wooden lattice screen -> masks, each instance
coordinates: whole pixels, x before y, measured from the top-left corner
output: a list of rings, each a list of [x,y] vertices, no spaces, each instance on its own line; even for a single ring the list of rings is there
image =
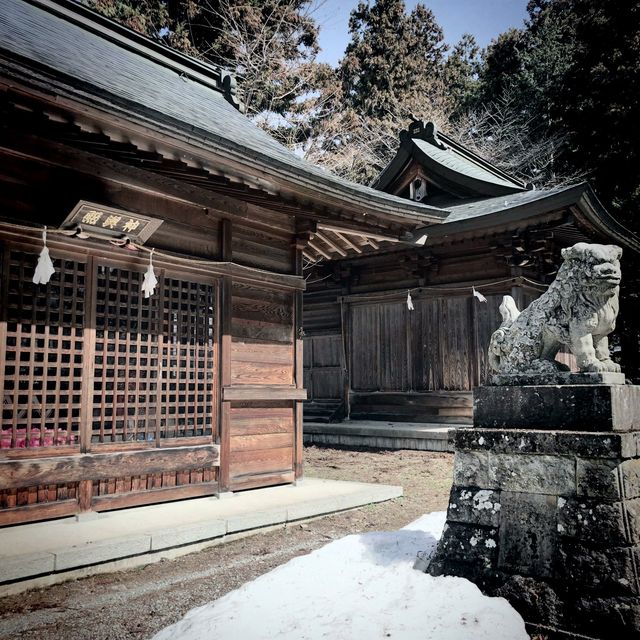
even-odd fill
[[[141,289],[144,268],[133,270],[103,263],[99,260],[56,260],[56,272],[46,287],[31,283],[36,255],[9,249],[3,263],[2,292],[4,330],[0,336],[0,388],[2,403],[0,449],[14,449],[81,444],[83,416],[90,422],[90,438],[82,443],[86,451],[102,443],[157,442],[165,438],[215,435],[215,320],[216,288],[214,282],[203,283],[169,276],[157,269],[159,284],[154,295],[144,299]],[[87,325],[95,323],[95,347],[85,343]],[[83,368],[83,356],[92,362],[93,383]],[[89,301],[87,282],[91,277],[94,291]],[[83,390],[88,402],[83,411]]]
[[[151,298],[143,298],[141,290],[142,273],[99,264],[97,268],[96,305],[96,340],[92,419],[92,442],[140,441],[171,437],[213,435],[214,332],[215,288],[211,285],[170,278],[161,278],[157,292]]]
[[[3,262],[9,278],[4,278],[3,298],[6,333],[0,345],[2,408],[1,449],[77,444],[80,425],[82,380],[83,336],[85,319],[86,263],[63,259],[48,285],[38,287],[32,283],[34,255],[11,250]]]
[[[163,287],[162,336],[161,364],[162,370],[161,402],[165,410],[160,419],[160,437],[212,435],[213,421],[214,346],[215,334],[214,321],[215,291],[213,286],[170,278],[165,278]]]

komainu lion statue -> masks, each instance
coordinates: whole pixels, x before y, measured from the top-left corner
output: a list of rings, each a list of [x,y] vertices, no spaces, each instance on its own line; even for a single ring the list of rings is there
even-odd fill
[[[503,321],[499,329],[493,333],[489,347],[489,363],[495,371],[504,374],[545,374],[568,370],[567,366],[556,361],[555,357],[561,346],[566,345],[575,356],[580,372],[620,372],[620,367],[610,359],[607,335],[614,330],[619,307],[620,259],[622,252],[619,246],[579,243],[562,250],[563,263],[554,281],[543,295],[519,313],[512,296],[504,296],[500,309]]]

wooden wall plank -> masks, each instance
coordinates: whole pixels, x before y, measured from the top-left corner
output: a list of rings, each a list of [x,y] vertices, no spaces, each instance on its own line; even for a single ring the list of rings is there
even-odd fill
[[[379,388],[385,391],[408,391],[408,366],[407,333],[407,307],[405,303],[391,303],[378,306],[380,329],[380,357]]]
[[[253,435],[262,435],[278,433],[293,433],[293,414],[290,402],[280,406],[234,406],[230,409],[231,431],[232,436]]]
[[[377,312],[377,308],[371,305],[351,305],[351,328],[350,343],[351,361],[350,365],[351,377],[351,389],[361,391],[373,391],[379,389],[379,364],[380,336],[379,316]]]
[[[294,467],[295,422],[294,403],[290,402],[274,403],[234,403],[229,413],[230,423],[230,483],[232,486],[235,478],[246,475],[292,471]]]
[[[292,447],[294,438],[292,431],[288,433],[282,433],[235,436],[231,436],[231,448],[233,452],[244,451],[254,451],[286,447]]]
[[[231,477],[233,479],[244,476],[263,473],[271,473],[292,471],[292,454],[293,450],[292,446],[269,449],[259,449],[247,451],[232,451],[230,457]]]

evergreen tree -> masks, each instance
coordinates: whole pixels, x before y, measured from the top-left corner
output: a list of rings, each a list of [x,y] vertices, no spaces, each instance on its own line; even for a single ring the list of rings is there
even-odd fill
[[[605,204],[625,222],[640,232],[640,174],[637,170],[640,150],[640,124],[637,117],[640,100],[640,3],[636,0],[598,0],[530,0],[527,8],[529,16],[524,29],[508,31],[500,36],[487,48],[483,60],[476,108],[490,108],[492,103],[507,96],[527,126],[526,137],[533,139],[557,138],[564,141],[552,163],[553,173],[578,174],[588,177]]]
[[[599,194],[621,220],[640,233],[640,120],[640,2],[632,1],[601,0],[596,3],[585,0],[572,0],[572,13],[575,19],[573,53],[569,67],[563,75],[560,89],[553,103],[553,113],[569,132],[570,149],[566,159],[568,163],[584,166],[589,172]]]
[[[371,182],[397,151],[399,131],[406,127],[412,118],[435,119],[440,123],[447,121],[452,104],[445,87],[445,55],[447,50],[442,31],[430,10],[419,4],[408,14],[403,0],[376,0],[371,3],[361,2],[351,14],[349,25],[351,40],[334,76],[327,76],[313,107],[309,111],[311,119],[305,146],[307,158],[349,179],[364,183]]]
[[[345,97],[352,108],[364,117],[385,118],[392,114],[407,113],[419,102],[424,102],[435,96],[442,100],[442,76],[444,55],[446,51],[442,30],[436,22],[433,13],[423,5],[419,4],[408,15],[403,0],[375,0],[373,4],[361,2],[351,14],[349,25],[351,38],[339,67]]]
[[[453,106],[453,114],[454,118],[468,109],[477,98],[477,93],[479,89],[479,74],[481,63],[480,50],[473,36],[469,34],[463,34],[462,38],[452,49],[444,64],[444,83],[450,100]]]

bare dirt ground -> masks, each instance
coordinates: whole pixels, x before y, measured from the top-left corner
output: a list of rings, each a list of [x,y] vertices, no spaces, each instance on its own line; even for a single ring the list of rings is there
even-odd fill
[[[0,601],[0,640],[109,640],[144,639],[179,619],[190,609],[207,603],[297,556],[308,553],[332,540],[352,533],[398,529],[425,513],[446,509],[451,482],[453,458],[451,454],[410,451],[348,451],[313,446],[305,449],[305,474],[312,476],[333,479],[383,483],[404,486],[404,497],[394,500],[251,536],[182,557],[130,570],[81,579],[5,598]]]

